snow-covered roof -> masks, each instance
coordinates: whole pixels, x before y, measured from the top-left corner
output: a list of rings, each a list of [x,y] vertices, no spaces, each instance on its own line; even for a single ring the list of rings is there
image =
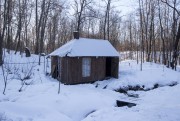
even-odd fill
[[[111,44],[108,40],[92,39],[84,38],[80,38],[78,39],[74,39],[65,44],[48,55],[53,56],[58,56],[63,57],[67,55],[67,56],[72,57],[90,56],[94,56],[109,57],[119,57],[119,53],[116,50]]]

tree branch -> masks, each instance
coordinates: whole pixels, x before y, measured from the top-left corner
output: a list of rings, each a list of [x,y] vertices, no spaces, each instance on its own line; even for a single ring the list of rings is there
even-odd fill
[[[162,0],[160,1],[166,4],[177,12],[177,13],[180,17],[180,11],[178,11],[178,9],[174,7],[167,2],[167,0],[163,1],[165,0]]]

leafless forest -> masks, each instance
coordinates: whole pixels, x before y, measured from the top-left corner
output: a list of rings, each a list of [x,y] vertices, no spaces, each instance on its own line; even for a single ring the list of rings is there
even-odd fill
[[[100,0],[101,5],[97,4],[97,0],[72,0],[71,5],[67,5],[66,1],[56,0],[0,0],[0,65],[3,65],[3,48],[6,48],[7,51],[11,50],[15,50],[15,55],[17,51],[23,52],[25,47],[28,47],[32,53],[38,54],[43,53],[47,54],[51,52],[73,38],[73,31],[79,31],[81,37],[105,39],[109,40],[115,48],[121,52],[126,51],[140,53],[136,55],[137,62],[143,63],[144,61],[153,62],[158,62],[173,68],[173,70],[180,61],[178,57],[180,49],[180,0],[136,0],[132,1],[138,5],[137,9],[125,16],[111,4],[119,1],[115,0]],[[72,15],[68,12],[71,11]]]

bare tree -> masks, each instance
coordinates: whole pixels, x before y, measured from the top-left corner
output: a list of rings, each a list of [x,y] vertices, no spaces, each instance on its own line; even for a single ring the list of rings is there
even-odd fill
[[[176,37],[172,38],[174,39],[173,52],[173,54],[171,64],[172,69],[175,69],[176,70],[177,59],[178,55],[178,46],[180,38],[180,20],[179,23],[177,31]],[[176,27],[175,26],[175,22],[179,20],[175,20],[175,14],[174,16],[175,12],[179,15],[177,16],[180,16],[180,12],[176,7],[176,0],[174,0],[174,5],[173,7],[170,3],[169,4],[167,0],[161,0],[162,2],[166,4],[171,8],[174,10],[173,15],[174,22],[174,26],[173,27],[175,28],[172,29],[175,34]]]
[[[92,6],[93,1],[91,0],[74,0],[74,7],[73,7],[75,11],[76,24],[76,28],[75,30],[81,33],[82,30],[81,30],[83,27],[82,28],[83,22],[85,22],[86,18],[91,17],[96,17],[96,13],[92,7],[91,4]],[[90,13],[94,13],[92,14],[87,14],[90,10],[92,12]]]
[[[105,1],[106,3],[106,8],[104,20],[104,26],[103,30],[104,36],[103,34],[104,37],[104,41],[106,38],[106,30],[107,32],[108,38],[107,38],[109,41],[109,16],[110,10],[111,0]]]
[[[0,67],[3,63],[3,45],[5,32],[7,24],[7,0],[4,0],[4,6],[2,9],[0,6],[0,11],[2,11],[3,15],[2,13],[3,17],[1,15],[0,20],[0,24],[2,24],[2,28],[0,28]],[[3,2],[1,1],[0,1],[1,4]]]
[[[140,28],[141,32],[140,37],[141,35],[141,43],[140,41],[141,45],[141,53],[140,51],[141,55],[141,65],[140,69],[142,72],[142,68],[143,56],[143,38],[144,40],[143,35],[144,31],[143,30],[143,23],[142,12],[141,1],[139,0],[139,6],[140,20]]]

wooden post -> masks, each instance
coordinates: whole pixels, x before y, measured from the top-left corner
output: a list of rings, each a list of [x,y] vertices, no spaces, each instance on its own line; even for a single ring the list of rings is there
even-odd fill
[[[61,73],[60,69],[61,71],[60,66],[60,57],[58,57],[58,66],[57,70],[58,74],[58,79],[59,83],[58,94],[60,93],[60,73]]]

